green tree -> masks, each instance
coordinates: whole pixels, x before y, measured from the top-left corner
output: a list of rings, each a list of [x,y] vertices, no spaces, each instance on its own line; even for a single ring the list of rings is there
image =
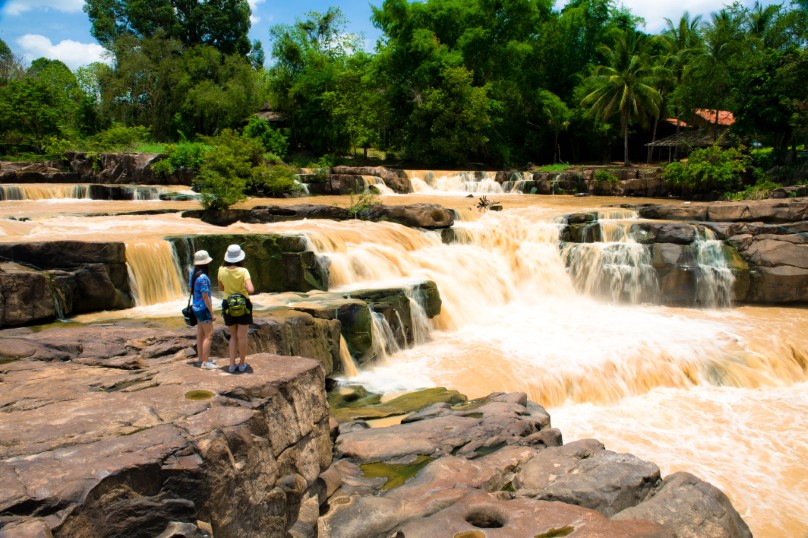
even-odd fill
[[[333,90],[326,91],[323,95],[323,105],[339,128],[340,133],[344,134],[356,157],[358,147],[364,148],[364,156],[367,157],[367,149],[381,141],[379,133],[386,120],[386,109],[382,94],[375,83],[371,69],[372,60],[367,54],[359,53],[347,58],[346,69],[338,74],[334,83]]]
[[[440,73],[440,79],[437,85],[424,91],[410,118],[412,127],[411,134],[414,138],[410,147],[413,157],[428,162],[448,162],[452,164],[460,164],[467,160],[470,155],[480,152],[488,140],[486,133],[491,121],[488,111],[488,86],[478,87],[473,86],[471,73],[463,67],[447,67]]]
[[[202,204],[205,209],[224,210],[247,198],[246,191],[248,182],[261,171],[263,149],[257,140],[242,136],[230,129],[224,129],[218,136],[203,138],[204,142],[213,148],[204,155],[195,184],[200,190]]]
[[[6,85],[0,87],[0,132],[6,136],[13,132],[20,141],[41,149],[47,137],[72,138],[76,133],[79,107],[83,94],[74,75],[65,64],[57,60],[41,58],[35,60],[23,76],[9,80]]]
[[[359,37],[345,32],[347,21],[339,8],[330,8],[326,13],[308,12],[305,19],[300,19],[293,25],[276,25],[271,28],[272,52],[275,63],[269,70],[270,86],[273,104],[291,117],[292,139],[295,146],[308,146],[321,154],[347,148],[339,126],[331,120],[323,99],[326,92],[334,91],[339,77],[345,72],[347,58],[360,48]]]
[[[175,140],[180,133],[211,135],[220,129],[236,127],[260,107],[265,91],[261,75],[253,69],[245,58],[235,55],[225,55],[213,47],[202,45],[186,48],[178,40],[158,38],[135,38],[130,36],[118,39],[114,46],[116,61],[110,76],[105,75],[102,86],[102,111],[110,119],[129,125],[146,125],[159,140]]]
[[[560,133],[568,129],[570,125],[571,116],[571,112],[565,103],[556,95],[546,90],[539,91],[539,102],[541,102],[542,112],[547,124],[552,132],[554,137],[553,150],[553,163],[561,161],[559,138]]]
[[[125,36],[144,38],[162,36],[178,40],[186,46],[209,45],[223,53],[245,56],[250,52],[251,46],[248,36],[251,12],[247,0],[86,0],[84,8],[91,22],[91,33],[105,47],[112,49],[115,41]]]
[[[606,120],[617,112],[620,119],[621,133],[624,144],[624,165],[629,166],[628,139],[628,126],[635,121],[645,122],[649,116],[658,114],[661,103],[661,96],[655,85],[659,76],[655,69],[650,66],[648,56],[645,50],[646,41],[642,35],[632,31],[617,30],[613,32],[614,46],[601,45],[600,49],[606,61],[606,65],[597,65],[591,79],[596,88],[582,99],[582,105],[590,107],[592,113]]]

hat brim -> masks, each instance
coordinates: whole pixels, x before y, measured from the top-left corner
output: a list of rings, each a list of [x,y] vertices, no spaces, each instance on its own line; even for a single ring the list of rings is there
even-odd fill
[[[210,263],[213,261],[212,257],[208,256],[206,259],[202,260],[195,260],[194,263],[196,265],[205,265]]]
[[[239,254],[233,257],[226,255],[224,259],[225,259],[226,262],[235,263],[241,261],[245,259],[245,254],[242,250]]]

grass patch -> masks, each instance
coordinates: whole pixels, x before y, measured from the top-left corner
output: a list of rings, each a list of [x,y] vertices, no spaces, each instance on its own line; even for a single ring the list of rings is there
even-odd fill
[[[560,173],[565,171],[571,168],[571,165],[567,163],[559,163],[546,165],[541,166],[536,169],[537,172],[545,172]]]

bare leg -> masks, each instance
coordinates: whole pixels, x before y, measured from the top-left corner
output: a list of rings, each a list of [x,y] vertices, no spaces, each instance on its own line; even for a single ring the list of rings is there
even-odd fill
[[[238,334],[237,339],[239,358],[239,365],[245,364],[248,345],[248,325],[237,325]]]
[[[232,325],[228,327],[230,333],[229,344],[229,366],[233,368],[236,364],[237,345],[238,339],[238,325]]]
[[[198,324],[202,337],[201,348],[198,342],[199,358],[200,362],[203,364],[209,360],[210,350],[213,333],[213,323],[206,323],[202,324]]]
[[[204,339],[203,324],[197,324],[196,346],[197,354],[197,365],[200,366],[204,363],[203,355],[204,351],[204,344],[203,346]]]

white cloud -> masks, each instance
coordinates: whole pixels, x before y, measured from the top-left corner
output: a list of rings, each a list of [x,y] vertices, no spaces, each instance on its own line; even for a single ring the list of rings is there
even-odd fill
[[[34,10],[47,10],[51,9],[64,12],[81,12],[84,4],[84,0],[9,0],[3,11],[7,15],[19,15],[26,12]]]
[[[257,24],[261,19],[257,14],[257,8],[258,4],[264,3],[266,0],[248,0],[249,5],[251,9],[251,13],[250,20],[253,25]]]
[[[102,46],[96,43],[82,43],[71,40],[64,40],[54,45],[47,37],[41,35],[27,34],[16,40],[26,64],[40,57],[63,61],[71,70],[95,62],[109,62],[105,55],[106,51]]]

